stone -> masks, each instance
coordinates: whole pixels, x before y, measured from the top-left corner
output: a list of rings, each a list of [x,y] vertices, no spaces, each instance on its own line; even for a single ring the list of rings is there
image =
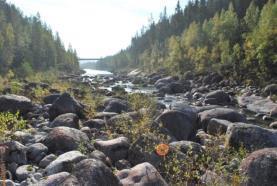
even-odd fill
[[[110,158],[108,157],[102,152],[98,150],[95,150],[91,153],[90,153],[88,157],[90,158],[99,160],[106,164],[106,165],[111,166],[112,163],[111,162]]]
[[[26,97],[17,95],[10,94],[8,95],[0,95],[0,112],[10,112],[15,113],[19,111],[21,113],[19,114],[25,115],[33,109],[33,105],[30,99]]]
[[[206,95],[204,102],[205,104],[218,105],[225,105],[230,103],[231,101],[230,96],[228,94],[221,90],[218,90],[211,92]]]
[[[74,176],[67,172],[62,172],[55,174],[42,178],[36,185],[39,186],[82,186],[79,183],[78,179]]]
[[[27,164],[27,147],[16,141],[12,141],[5,143],[6,148],[7,146],[7,150],[5,158],[4,158],[7,163],[15,163],[19,165],[22,165]]]
[[[73,113],[65,113],[67,114],[63,114],[58,116],[50,123],[49,127],[53,127],[51,128],[63,126],[72,128],[79,129],[80,127],[79,123],[79,119],[77,115]]]
[[[216,108],[214,109],[208,110],[201,112],[198,114],[200,119],[199,118],[199,123],[205,131],[207,131],[207,126],[209,121],[213,118],[226,120],[232,122],[243,122],[245,123],[247,121],[245,116],[232,109],[226,108]]]
[[[277,121],[273,122],[268,126],[273,129],[277,129]]]
[[[22,181],[26,179],[32,174],[34,174],[36,170],[35,169],[32,165],[23,165],[19,167],[18,167],[16,171],[16,177],[18,181]]]
[[[238,149],[241,145],[245,147],[247,150],[252,151],[260,149],[265,148],[277,147],[277,131],[275,130],[266,129],[255,125],[240,123],[239,123],[229,126],[226,135],[226,146],[228,146],[233,147]]]
[[[43,102],[46,104],[52,104],[62,95],[60,94],[53,94],[46,96],[43,98]]]
[[[228,128],[228,126],[232,125],[233,123],[226,120],[216,119],[217,118],[212,118],[208,123],[207,129],[207,133],[215,136],[218,135],[225,135]]]
[[[266,96],[273,95],[277,94],[277,84],[269,84],[271,85],[267,85],[264,89],[264,92]]]
[[[118,161],[119,160],[127,158],[128,152],[130,146],[129,141],[126,137],[120,137],[118,138],[106,141],[101,140],[97,140],[94,145],[96,149],[100,150],[101,151],[106,155],[114,162]]]
[[[127,102],[123,100],[117,99],[116,100],[112,100],[109,102],[108,103],[104,110],[104,112],[112,112],[119,113],[119,114],[123,112],[126,112],[128,109]]]
[[[166,182],[159,173],[154,166],[147,162],[140,164],[130,169],[125,169],[120,171],[116,173],[116,176],[119,178],[122,185],[140,185],[163,186],[167,186],[168,184]]]
[[[15,183],[11,180],[4,180],[6,181],[0,180],[0,185],[5,186],[3,185],[8,186],[20,186],[20,184],[16,183]]]
[[[69,151],[71,152],[67,152],[59,156],[58,157],[58,158],[53,161],[45,168],[45,172],[47,176],[61,172],[71,172],[73,168],[73,165],[77,164],[77,163],[86,158],[87,157],[80,152],[78,151]]]
[[[46,156],[40,161],[39,166],[39,167],[44,168],[48,165],[53,161],[58,158],[57,157],[55,154],[50,154]]]
[[[244,185],[251,186],[258,186],[262,185],[267,186],[271,186],[276,185],[277,181],[277,148],[266,148],[254,152],[252,153],[246,158],[242,161],[240,166],[241,172],[243,175],[244,173],[245,180]]]
[[[183,112],[175,110],[169,110],[171,111],[166,111],[156,118],[155,121],[157,123],[161,123],[162,127],[168,130],[170,134],[176,138],[178,140],[187,140],[192,139],[195,134],[197,126],[196,125],[196,121],[193,113],[189,112]]]
[[[83,126],[88,126],[86,127],[92,128],[101,129],[105,127],[105,121],[101,119],[92,119],[90,120],[89,120],[83,123]]]
[[[175,149],[185,154],[190,153],[199,155],[203,153],[204,151],[204,150],[200,144],[194,142],[188,141],[176,141],[178,142],[173,142],[169,144],[170,147]]]
[[[115,166],[117,170],[130,169],[131,167],[131,165],[129,161],[122,159],[124,160],[120,160],[115,163]]]
[[[253,96],[242,95],[244,96],[238,97],[238,102],[240,106],[245,107],[250,111],[256,113],[266,114],[270,114],[272,110],[277,109],[277,104],[273,102],[273,101],[268,98],[265,98],[258,96],[251,95]]]
[[[49,112],[50,121],[54,120],[56,117],[62,114],[69,113],[73,113],[77,114],[79,118],[83,118],[84,116],[84,107],[72,97],[68,93],[64,93],[56,100],[55,100],[51,107],[50,107],[48,112]]]
[[[46,155],[48,151],[48,149],[44,144],[40,143],[36,143],[34,144],[33,144],[27,147],[27,155],[28,159],[34,162],[35,163],[39,163]]]
[[[73,173],[78,179],[80,185],[95,185],[120,186],[119,181],[115,175],[113,173],[110,168],[107,167],[102,161],[94,159],[85,159],[78,163],[75,167]]]
[[[56,127],[47,135],[43,142],[48,148],[50,152],[65,152],[74,150],[78,149],[79,145],[82,143],[85,147],[90,148],[92,148],[88,137],[87,135],[79,130],[67,127]]]

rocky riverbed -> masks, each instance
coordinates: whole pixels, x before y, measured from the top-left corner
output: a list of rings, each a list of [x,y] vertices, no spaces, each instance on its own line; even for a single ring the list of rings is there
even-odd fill
[[[90,88],[92,94],[97,94],[104,97],[92,116],[86,111],[87,103],[77,97],[82,97],[84,93],[82,88],[72,87],[67,92],[51,89],[51,85],[43,83],[24,82],[24,86],[27,91],[39,86],[53,93],[43,96],[43,102],[34,102],[25,95],[13,95],[7,86],[0,96],[0,112],[19,112],[27,121],[27,130],[14,132],[12,139],[1,144],[2,174],[5,166],[6,170],[2,177],[1,184],[12,185],[97,185],[101,186],[132,185],[172,185],[169,172],[162,172],[160,166],[169,154],[174,152],[179,163],[187,159],[188,153],[200,156],[208,152],[208,147],[213,141],[214,137],[223,138],[223,144],[218,144],[217,148],[226,149],[231,148],[239,151],[242,146],[248,153],[241,162],[235,159],[223,163],[224,170],[231,166],[240,171],[238,175],[246,176],[241,182],[246,185],[277,185],[277,105],[274,101],[277,93],[277,84],[271,84],[262,88],[242,85],[238,83],[223,79],[219,74],[214,73],[203,76],[188,73],[182,78],[167,76],[163,73],[147,75],[137,72],[126,75],[94,76],[62,76],[62,80],[84,85]],[[200,176],[183,184],[208,184],[220,183],[224,185],[232,185],[233,181],[227,178],[234,172],[227,173],[227,177],[207,168],[202,168],[196,173]],[[148,100],[149,96],[156,107],[134,109],[132,102],[139,98],[138,103]],[[142,126],[143,116],[149,113],[153,113],[144,130],[134,133],[135,129]],[[120,123],[128,121],[128,134],[123,132],[126,128],[119,128]],[[143,96],[133,99],[126,96],[136,93]],[[166,136],[165,140],[147,134],[156,134]],[[143,147],[154,144],[147,150]]]

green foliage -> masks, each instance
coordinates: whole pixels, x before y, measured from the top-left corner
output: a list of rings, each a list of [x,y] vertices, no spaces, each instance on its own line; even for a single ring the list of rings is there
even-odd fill
[[[19,112],[18,112],[15,114],[13,114],[8,112],[2,113],[4,112],[0,112],[0,142],[2,143],[10,139],[15,131],[22,130],[26,128],[26,121],[22,119],[19,115]]]
[[[171,151],[163,160],[158,168],[162,174],[169,184],[174,185],[182,185],[201,184],[201,176],[207,171],[212,171],[217,175],[213,181],[208,184],[217,185],[238,185],[243,182],[245,178],[239,174],[239,165],[243,158],[247,157],[247,152],[244,148],[240,148],[238,151],[231,149],[221,147],[222,141],[222,137],[215,137],[211,143],[205,146],[204,152],[199,153],[193,152],[192,148],[185,154],[179,152],[175,150],[171,150]],[[222,180],[227,181],[223,184]]]
[[[39,15],[32,17],[24,17],[21,12],[13,5],[4,0],[0,0],[0,75],[7,75],[9,70],[12,69],[18,77],[25,77],[33,72],[42,72],[48,70],[55,69],[70,72],[75,71],[79,69],[76,51],[75,52],[70,45],[67,50],[63,45],[58,34],[54,36],[50,28],[44,23],[40,19]]]
[[[195,1],[188,2],[184,10],[177,3],[176,12],[171,16],[166,18],[166,13],[162,13],[160,20],[156,23],[151,22],[149,26],[134,37],[130,46],[116,55],[105,58],[95,65],[99,68],[111,69],[114,71],[119,71],[123,69],[141,68],[147,72],[157,72],[161,69],[165,69],[172,74],[177,75],[181,75],[188,71],[193,71],[197,73],[208,73],[212,71],[217,71],[228,79],[235,79],[241,82],[251,79],[257,79],[254,83],[261,84],[276,77],[277,68],[276,41],[277,14],[276,1],[268,0],[247,0],[243,1],[235,0],[224,0],[220,1],[208,0]]]

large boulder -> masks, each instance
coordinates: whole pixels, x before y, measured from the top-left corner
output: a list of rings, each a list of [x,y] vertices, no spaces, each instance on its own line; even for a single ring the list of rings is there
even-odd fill
[[[168,185],[166,182],[159,173],[154,166],[147,162],[140,164],[130,169],[125,169],[120,171],[116,173],[116,175],[120,180],[121,184],[125,186],[129,185],[133,185],[158,186],[166,186]]]
[[[156,81],[154,85],[157,89],[159,89],[167,84],[177,81],[179,79],[177,77],[169,76],[164,78],[163,78]]]
[[[31,100],[23,96],[21,96],[10,94],[12,95],[0,95],[0,112],[10,112],[15,113],[19,111],[22,115],[26,115],[28,112],[32,111],[33,107]]]
[[[64,126],[67,127],[78,129],[80,128],[79,123],[79,119],[77,115],[73,113],[68,113],[60,115],[53,120],[50,124],[49,126],[53,128],[56,127]]]
[[[35,168],[31,165],[23,165],[19,167],[16,170],[16,177],[18,181],[22,181],[26,179],[31,176],[31,175],[35,173]]]
[[[27,153],[28,159],[32,161],[32,162],[39,163],[46,155],[48,151],[48,148],[44,145],[41,143],[37,143],[30,145],[27,149]]]
[[[216,109],[207,110],[199,113],[199,119],[200,117],[199,123],[202,128],[206,131],[207,129],[208,122],[213,118],[226,120],[232,122],[246,122],[246,117],[243,115],[232,109],[226,108],[214,108]]]
[[[77,164],[77,163],[86,158],[87,157],[78,151],[71,151],[66,153],[65,153],[61,155],[56,159],[49,164],[45,169],[45,171],[46,175],[50,175],[55,174],[61,172],[71,172],[73,168],[73,165]]]
[[[43,98],[43,102],[46,104],[52,104],[62,95],[60,94],[53,94],[46,96]]]
[[[272,110],[277,109],[277,104],[275,103],[271,100],[270,99],[252,95],[253,96],[242,95],[244,96],[238,97],[238,102],[240,106],[245,107],[249,110],[256,113],[268,114],[271,113]]]
[[[59,98],[55,100],[51,107],[49,109],[49,116],[51,121],[55,119],[58,116],[62,114],[69,113],[74,113],[78,115],[80,119],[84,117],[83,110],[84,112],[84,107],[72,97],[67,93],[63,93]]]
[[[275,130],[265,129],[261,127],[254,125],[241,123],[237,123],[229,126],[226,135],[226,145],[231,147],[238,148],[242,145],[244,147],[248,150],[252,150],[251,151],[260,149],[265,148],[277,147],[277,131]]]
[[[104,105],[106,105],[104,111],[105,112],[112,112],[119,113],[126,112],[128,108],[127,102],[123,100],[118,99],[115,99],[111,100],[105,103]]]
[[[61,172],[56,174],[54,174],[43,178],[35,185],[42,186],[80,186],[78,179],[74,176],[67,172]]]
[[[214,118],[212,119],[208,122],[207,129],[207,133],[213,135],[225,135],[227,130],[229,126],[233,124],[233,123],[226,120],[223,120]]]
[[[44,168],[50,164],[50,163],[56,159],[57,159],[57,156],[54,154],[50,154],[46,156],[39,162],[39,167]]]
[[[183,112],[175,110],[169,110],[171,111],[166,111],[161,114],[155,121],[157,123],[161,123],[163,128],[167,129],[171,135],[175,137],[178,140],[185,140],[192,139],[196,131],[196,123],[195,116],[193,113],[189,112]]]
[[[269,85],[264,88],[264,92],[266,96],[271,95],[277,94],[277,84],[271,84]]]
[[[113,186],[117,186],[119,185],[119,181],[115,175],[113,173],[102,161],[94,159],[85,159],[80,162],[76,165],[74,169],[73,174],[74,175],[78,178],[80,185],[90,185]]]
[[[242,162],[240,166],[241,171],[244,175],[245,179],[245,181],[244,185],[251,186],[270,186],[277,185],[277,148],[264,148],[266,149],[259,150],[252,153],[245,159]]]
[[[101,129],[105,127],[105,121],[101,119],[91,119],[83,123],[83,127],[84,126],[91,128]]]
[[[79,130],[67,127],[56,127],[50,132],[44,140],[43,142],[48,148],[50,152],[65,152],[78,149],[78,148],[81,143],[85,146],[89,148],[90,146],[90,142],[88,136],[84,133]]]
[[[230,96],[228,94],[221,90],[218,90],[211,92],[206,95],[204,102],[205,104],[218,105],[225,105],[230,103],[231,101]]]
[[[6,153],[4,157],[5,162],[8,163],[15,163],[19,165],[22,165],[27,164],[27,147],[16,141],[11,141],[4,144],[6,147]]]
[[[106,155],[114,162],[118,161],[119,160],[127,158],[128,152],[130,146],[129,141],[126,137],[120,137],[118,138],[106,141],[98,140],[94,143],[95,148],[101,151]]]

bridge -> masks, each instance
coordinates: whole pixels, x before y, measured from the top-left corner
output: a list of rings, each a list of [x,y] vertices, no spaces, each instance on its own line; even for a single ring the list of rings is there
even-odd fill
[[[101,58],[80,58],[77,60],[82,61],[97,61],[103,59]]]

